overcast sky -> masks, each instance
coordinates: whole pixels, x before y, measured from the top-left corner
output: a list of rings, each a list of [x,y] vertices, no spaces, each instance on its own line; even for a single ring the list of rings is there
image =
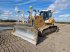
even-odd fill
[[[52,9],[50,10],[54,11],[54,15],[53,15],[56,20],[57,21],[70,22],[70,3],[69,5],[70,1],[70,0],[0,0],[0,19],[18,19],[17,14],[17,12],[15,10],[16,6],[18,6],[18,8],[20,11],[24,10],[25,14],[26,17],[28,15],[27,11],[29,10],[29,6],[33,6],[33,9],[42,10],[47,10]],[[21,13],[21,15],[22,15],[22,14]]]

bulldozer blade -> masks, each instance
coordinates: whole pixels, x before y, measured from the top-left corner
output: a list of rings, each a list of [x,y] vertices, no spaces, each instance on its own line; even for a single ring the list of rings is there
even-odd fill
[[[13,33],[14,35],[20,37],[25,40],[31,43],[36,45],[38,40],[38,32],[35,28],[31,27],[19,27],[15,28],[15,31]]]

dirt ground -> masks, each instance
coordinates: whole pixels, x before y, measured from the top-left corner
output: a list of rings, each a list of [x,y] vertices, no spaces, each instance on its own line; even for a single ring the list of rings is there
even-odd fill
[[[45,39],[43,38],[41,38],[45,40],[42,40],[44,41],[40,40],[41,42],[37,45],[37,46],[30,43],[22,39],[11,34],[11,30],[5,31],[0,31],[0,52],[70,52],[70,25],[68,24],[55,24],[58,25],[59,29],[60,29],[59,32],[56,32],[48,35],[48,37],[47,35]]]

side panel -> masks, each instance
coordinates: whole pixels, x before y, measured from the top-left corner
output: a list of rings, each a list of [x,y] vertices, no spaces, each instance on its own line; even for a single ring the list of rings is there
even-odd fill
[[[41,28],[41,27],[45,26],[45,22],[41,16],[36,16],[35,19],[35,23],[34,21],[35,25],[36,28]]]

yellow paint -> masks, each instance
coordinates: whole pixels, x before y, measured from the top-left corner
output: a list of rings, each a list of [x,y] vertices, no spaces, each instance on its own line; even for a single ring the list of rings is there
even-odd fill
[[[54,24],[55,22],[56,21],[52,18],[48,19],[49,22],[47,23]]]
[[[45,22],[42,18],[41,16],[36,16],[35,19],[34,24],[35,22],[35,27],[39,28],[45,26]]]

